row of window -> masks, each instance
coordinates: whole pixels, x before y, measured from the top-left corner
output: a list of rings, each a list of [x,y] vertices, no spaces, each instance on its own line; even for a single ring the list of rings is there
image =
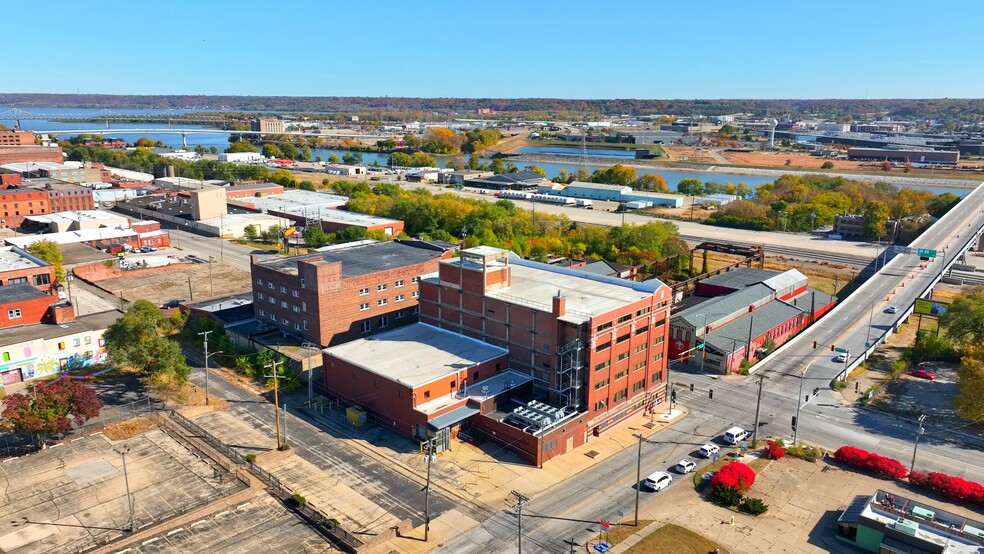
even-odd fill
[[[84,337],[72,339],[72,345],[75,347],[79,347],[83,345],[92,345],[92,336],[84,336]],[[3,362],[10,362],[12,358],[10,351],[4,351],[0,357]],[[59,352],[68,349],[68,341],[61,341],[57,343]],[[30,346],[25,346],[23,354],[25,358],[30,358],[32,354]],[[105,345],[105,339],[99,337],[98,342],[99,347]]]
[[[388,327],[389,323],[389,315],[384,315],[376,318],[376,329],[382,329]],[[364,334],[373,331],[372,322],[371,318],[361,322],[360,327],[360,332]],[[406,310],[399,310],[395,315],[394,319],[399,320],[406,317]],[[419,310],[417,307],[413,307],[410,314],[417,314]]]
[[[380,307],[385,306],[389,303],[387,298],[377,299],[377,306]],[[369,310],[371,306],[370,302],[360,303],[360,311]],[[403,302],[405,299],[405,295],[401,294],[394,297],[393,301],[396,303]],[[419,298],[419,292],[415,291],[410,295],[414,298]]]

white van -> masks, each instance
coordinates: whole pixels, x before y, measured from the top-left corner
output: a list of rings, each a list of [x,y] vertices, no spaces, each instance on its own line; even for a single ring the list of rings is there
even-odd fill
[[[741,428],[739,427],[734,427],[725,431],[723,437],[725,441],[732,445],[736,445],[748,437],[749,433]]]

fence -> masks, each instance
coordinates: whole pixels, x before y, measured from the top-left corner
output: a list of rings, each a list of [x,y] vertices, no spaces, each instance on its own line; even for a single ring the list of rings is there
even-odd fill
[[[327,517],[308,503],[300,501],[294,498],[295,491],[286,486],[275,476],[258,466],[249,462],[244,456],[227,445],[206,430],[180,414],[172,411],[169,415],[171,420],[178,424],[197,438],[201,439],[239,465],[245,465],[249,467],[249,471],[267,485],[271,493],[286,502],[290,502],[296,511],[311,523],[321,528],[347,552],[355,553],[369,545],[343,529],[337,521]]]
[[[149,397],[145,397],[126,404],[103,407],[98,416],[66,433],[57,434],[47,438],[42,442],[46,446],[50,441],[57,442],[76,435],[87,436],[102,430],[106,427],[123,421],[147,414],[159,412],[165,408],[163,402]],[[18,433],[0,434],[0,451],[8,457],[18,456],[32,453],[42,449],[33,433],[17,432]]]

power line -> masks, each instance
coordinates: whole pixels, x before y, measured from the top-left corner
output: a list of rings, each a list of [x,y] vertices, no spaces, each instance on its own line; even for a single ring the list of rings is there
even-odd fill
[[[518,550],[519,554],[522,554],[522,537],[523,533],[522,520],[522,511],[524,503],[529,502],[530,499],[516,490],[512,490],[511,494],[515,496],[517,500],[518,518],[517,539],[518,537]]]

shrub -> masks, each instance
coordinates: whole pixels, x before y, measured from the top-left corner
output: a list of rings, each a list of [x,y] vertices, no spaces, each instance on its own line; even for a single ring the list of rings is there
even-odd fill
[[[244,457],[247,463],[253,464],[256,460],[256,455],[254,454],[248,454],[244,456]]]
[[[716,491],[719,488],[734,488],[741,494],[747,491],[754,483],[756,475],[750,467],[740,462],[730,462],[722,466],[719,471],[715,473],[711,480],[711,488]]]
[[[954,476],[937,472],[932,472],[925,474],[918,472],[912,472],[909,476],[909,481],[915,486],[928,489],[942,495],[953,502],[971,502],[984,505],[984,485]]]
[[[303,505],[306,504],[306,498],[301,495],[297,493],[294,493],[291,498],[299,505]]]
[[[892,479],[903,479],[908,474],[907,470],[899,461],[850,446],[843,446],[835,452],[834,458],[839,462],[860,469],[872,472],[884,477]]]
[[[760,515],[766,513],[768,510],[769,506],[760,499],[756,498],[748,498],[743,501],[739,507],[739,510],[752,515]]]
[[[741,502],[742,498],[742,492],[737,487],[725,486],[718,486],[711,491],[713,495],[721,505],[728,507],[738,506]]]
[[[780,439],[772,440],[771,439],[767,441],[766,450],[771,459],[780,459],[784,457],[786,453],[784,442]]]

